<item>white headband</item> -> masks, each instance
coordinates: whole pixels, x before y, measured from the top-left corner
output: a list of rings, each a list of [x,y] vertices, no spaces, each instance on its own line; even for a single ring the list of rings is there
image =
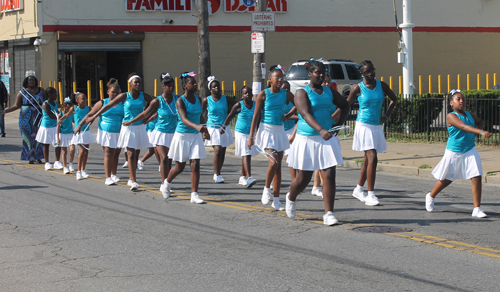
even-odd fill
[[[218,80],[215,79],[215,76],[210,76],[207,78],[208,84],[208,88],[210,91],[211,87],[211,83]]]
[[[141,77],[137,75],[132,75],[134,76],[131,76],[128,80],[129,83],[133,81],[133,79],[137,78],[141,80]]]
[[[450,92],[450,93],[452,96],[456,94],[456,93],[460,93],[460,89],[452,89]]]
[[[164,74],[162,74],[162,79],[167,78],[165,77],[169,77],[172,76],[168,73]]]

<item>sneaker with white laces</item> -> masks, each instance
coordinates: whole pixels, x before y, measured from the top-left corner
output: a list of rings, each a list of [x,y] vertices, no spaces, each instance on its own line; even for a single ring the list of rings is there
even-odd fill
[[[426,196],[425,206],[427,211],[430,212],[434,211],[434,197],[433,199],[430,195],[430,191]]]
[[[273,204],[272,202],[271,207],[275,208],[277,212],[278,211],[282,211],[285,210],[285,209],[280,202],[279,199],[277,200],[273,200]]]
[[[256,180],[251,177],[250,177],[247,179],[246,188],[250,188],[256,184],[257,182]]]
[[[81,174],[83,178],[88,178],[89,176],[89,174],[85,171],[87,170],[83,170],[82,169]]]
[[[296,215],[296,201],[291,201],[289,198],[290,193],[287,193],[286,196],[286,208],[285,206],[287,216],[290,218],[294,218]]]
[[[201,204],[204,203],[204,200],[200,198],[198,194],[196,193],[198,192],[194,192],[192,193],[191,194],[190,204],[191,203]]]
[[[332,211],[328,211],[323,217],[323,224],[325,225],[332,226],[338,224],[339,222],[335,217],[333,212]]]
[[[323,196],[322,189],[318,187],[313,187],[311,191],[311,193],[313,196],[317,196],[323,198]]]
[[[365,199],[365,205],[372,206],[380,205],[379,204],[379,202],[377,197],[373,195],[367,195]]]
[[[472,215],[473,217],[482,218],[487,217],[487,216],[480,207],[475,207],[473,210]]]
[[[215,181],[215,183],[225,183],[225,182],[221,175],[217,176],[217,177]]]
[[[51,169],[52,169],[52,164],[48,162],[46,163],[45,164],[45,170],[47,170],[47,171]]]
[[[133,183],[133,181],[129,179],[127,183],[127,186],[131,187]]]
[[[164,184],[161,185],[160,190],[161,191],[164,198],[167,199],[170,197],[171,191],[171,184],[167,182],[166,178]]]
[[[367,196],[366,192],[363,191],[358,189],[359,188],[355,188],[353,191],[352,196],[356,198],[362,202],[365,202]]]
[[[247,184],[247,177],[245,176],[240,176],[238,184],[241,185],[246,186]]]
[[[70,172],[71,171],[67,168],[69,167],[63,167],[63,173],[65,174],[69,174]]]
[[[111,179],[116,183],[118,183],[120,180],[120,178],[116,175],[111,175]]]
[[[76,174],[76,179],[78,180],[82,180],[83,179],[80,171],[77,171]]]
[[[140,160],[138,160],[137,167],[138,170],[143,170],[144,166],[144,162],[143,162]]]
[[[105,185],[110,186],[110,185],[114,185],[115,183],[111,177],[107,177],[109,178],[106,178]]]
[[[64,168],[62,167],[64,167],[62,163],[58,161],[55,161],[53,165],[54,170],[55,169],[59,169],[57,170],[62,169]]]
[[[261,200],[262,204],[266,205],[269,204],[269,203],[271,199],[271,194],[270,189],[268,189],[264,188]]]
[[[136,182],[133,182],[130,188],[131,191],[135,191],[138,190],[139,186],[140,185]]]
[[[126,162],[122,165],[122,168],[127,168],[128,166],[128,161],[124,161]]]
[[[74,172],[75,170],[74,165],[73,167],[73,163],[69,163],[68,168],[70,172]]]

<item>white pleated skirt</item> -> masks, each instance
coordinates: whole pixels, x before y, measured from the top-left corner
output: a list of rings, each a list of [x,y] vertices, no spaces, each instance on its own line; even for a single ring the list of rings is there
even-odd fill
[[[387,146],[384,135],[382,125],[373,125],[360,122],[356,122],[353,140],[353,144],[352,149],[356,151],[363,151],[375,149],[377,153],[381,153],[387,150]]]
[[[283,125],[273,125],[262,123],[261,122],[255,138],[255,145],[264,151],[266,149],[273,149],[279,152],[284,151],[290,148],[290,145],[286,134],[285,133]]]
[[[98,144],[99,144],[103,147],[107,147],[115,149],[118,148],[117,144],[118,146],[119,133],[113,133],[105,131],[98,129],[97,134],[96,140]]]
[[[41,126],[40,126],[35,139],[38,142],[44,144],[51,144],[56,142],[57,127],[52,127],[48,128]]]
[[[58,146],[57,144],[57,147],[70,147],[68,146],[72,145],[73,134],[65,134],[59,133],[59,138],[60,142]]]
[[[290,168],[307,171],[322,170],[327,169],[334,166],[343,164],[343,161],[339,139],[335,136],[328,140],[324,140],[321,136],[306,136],[297,134],[291,146],[287,161]]]
[[[155,130],[151,133],[153,133],[153,139],[151,142],[155,147],[159,145],[162,146],[166,146],[164,147],[170,148],[172,140],[174,136],[174,133],[164,133],[160,131]]]
[[[203,143],[202,134],[200,133],[181,133],[175,132],[173,137],[171,143],[168,155],[170,159],[179,162],[185,162],[191,159],[205,159],[206,155],[205,147]]]
[[[250,136],[249,134],[239,133],[240,132],[235,132],[235,140],[234,144],[235,148],[235,156],[241,156],[239,157],[251,155],[253,157],[259,154],[259,153],[253,145],[251,149],[248,148],[247,142]]]
[[[89,131],[85,131],[83,132],[79,132],[78,134],[74,135],[73,136],[72,142],[69,144],[77,145],[81,144],[86,145],[90,144],[96,141],[96,140],[93,134]]]
[[[228,125],[225,129],[225,133],[221,135],[220,133],[220,129],[218,128],[213,128],[207,127],[208,131],[210,135],[210,140],[205,140],[204,144],[207,146],[216,146],[227,147],[233,144],[234,142],[232,132],[229,126]]]
[[[287,134],[287,138],[288,138],[293,134],[295,127],[294,127],[286,131],[285,132],[286,136]],[[290,149],[288,149],[284,151],[284,155],[289,155],[289,153]]]
[[[117,145],[118,148],[130,148],[138,150],[153,147],[152,144],[150,144],[148,135],[144,124],[139,125],[123,126],[121,128]]]
[[[482,166],[479,154],[475,146],[474,148],[465,153],[454,152],[446,149],[443,157],[436,167],[434,169],[432,173],[435,178],[439,180],[448,180],[453,181],[456,179],[467,180],[477,176],[483,176]]]
[[[154,145],[154,143],[152,142],[154,138],[154,130],[152,131],[147,131],[148,139],[149,143],[152,145]]]

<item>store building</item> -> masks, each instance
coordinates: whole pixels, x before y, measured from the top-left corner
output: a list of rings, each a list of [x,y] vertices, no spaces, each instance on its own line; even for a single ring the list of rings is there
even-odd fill
[[[119,79],[122,88],[126,87],[126,77],[132,70],[144,76],[145,91],[152,93],[154,79],[159,78],[162,71],[177,75],[184,71],[197,71],[198,63],[196,2],[192,0],[44,0],[36,1],[14,0],[1,0],[0,30],[1,77],[9,86],[12,98],[19,90],[26,71],[34,69],[46,88],[50,81],[62,81],[65,95],[72,91],[72,82],[76,81],[78,90],[86,92],[86,80],[92,80],[92,99],[98,98],[96,82],[114,77]],[[268,0],[268,9],[275,12],[276,30],[266,34],[266,65],[279,64],[287,67],[296,60],[312,57],[353,59],[356,63],[370,58],[376,66],[378,76],[401,76],[401,65],[397,61],[399,35],[396,28],[392,0],[371,1],[367,0]],[[419,0],[412,2],[412,21],[416,26],[414,30],[414,75],[480,74],[497,72],[497,60],[493,57],[500,40],[500,27],[497,15],[500,10],[500,2],[481,0]],[[241,85],[243,80],[252,80],[252,56],[250,50],[250,13],[253,9],[249,0],[209,0],[212,74],[220,80],[236,81]],[[396,3],[401,23],[401,0]],[[33,46],[38,38],[40,46]]]

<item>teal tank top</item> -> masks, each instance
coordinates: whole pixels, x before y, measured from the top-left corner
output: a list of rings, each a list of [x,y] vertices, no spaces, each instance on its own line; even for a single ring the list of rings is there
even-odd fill
[[[202,109],[201,104],[197,95],[195,95],[195,103],[193,104],[188,101],[184,96],[185,95],[181,95],[181,97],[185,105],[186,113],[187,118],[192,122],[196,124],[200,124],[200,118],[202,113]],[[179,117],[179,120],[177,124],[176,131],[176,132],[183,133],[200,133],[195,129],[191,128],[185,125]]]
[[[60,133],[63,134],[73,134],[74,130],[73,127],[73,123],[74,115],[73,113],[65,119],[63,121],[60,127]],[[65,114],[61,113],[60,114],[61,117]]]
[[[211,128],[220,128],[224,122],[228,114],[228,105],[226,96],[223,94],[218,102],[215,101],[212,96],[208,96],[207,99],[208,106],[207,109],[208,113],[208,117],[207,126]]]
[[[176,103],[179,98],[177,95],[173,94],[173,98],[172,103],[168,104],[161,95],[157,97],[159,101],[159,107],[157,111],[158,115],[157,121],[155,129],[160,132],[165,133],[174,133],[176,129],[178,116],[177,115]]]
[[[53,119],[49,117],[49,116],[44,109],[42,112],[43,113],[42,120],[40,125],[46,128],[52,128],[57,126],[57,119]],[[58,107],[56,102],[54,100],[54,105],[51,105],[49,101],[47,100],[44,102],[47,103],[49,106],[51,111],[54,112],[55,112],[56,117],[58,115],[57,113]]]
[[[124,104],[124,117],[123,121],[129,121],[140,114],[144,109],[145,104],[144,93],[140,92],[139,98],[135,99],[131,96],[130,92],[127,92],[127,96],[125,101]],[[132,124],[134,126],[141,125],[143,121],[138,121]]]
[[[326,130],[330,129],[332,124],[332,119],[331,119],[333,100],[333,95],[331,91],[327,86],[323,86],[323,92],[321,95],[317,93],[308,86],[304,87],[304,89],[307,93],[310,104],[312,114],[318,123]],[[306,123],[303,117],[299,114],[299,118],[297,128],[297,134],[308,136],[316,136],[321,134]]]
[[[100,115],[98,127],[101,131],[112,133],[119,133],[121,129],[122,123],[124,116],[124,105],[121,101],[119,104]],[[103,100],[102,108],[110,102],[109,97]]]
[[[296,121],[294,120],[286,120],[288,121],[284,121],[284,130],[287,131],[294,128],[295,126]],[[284,114],[288,113],[294,106],[291,102],[287,102],[286,106],[285,104],[285,109]]]
[[[458,128],[454,126],[449,126],[451,127],[447,127],[449,133],[449,137],[447,143],[446,149],[451,151],[460,153],[464,153],[472,149],[475,145],[475,134],[463,131]],[[465,110],[466,118],[455,112],[451,112],[454,114],[461,120],[466,124],[470,126],[475,127],[475,122],[473,118],[469,112]]]
[[[287,93],[286,89],[281,89],[279,93],[275,94],[271,92],[269,88],[265,89],[265,93],[266,99],[265,97],[264,105],[262,111],[262,117],[261,122],[266,124],[275,125],[283,125],[283,121],[282,119],[285,112],[285,108],[287,99]]]
[[[361,92],[358,98],[359,110],[356,121],[368,124],[375,125],[381,125],[380,121],[382,113],[382,106],[385,96],[382,86],[381,82],[378,80],[376,80],[376,87],[372,90],[366,87],[363,81],[358,84]]]
[[[146,124],[146,131],[148,132],[152,132],[155,128],[157,123],[158,117],[157,118],[153,120]]]
[[[75,127],[77,127],[84,117],[88,114],[90,109],[89,106],[85,106],[85,108],[83,109],[81,109],[77,106],[75,106],[74,109],[74,121]],[[88,124],[83,124],[81,128],[81,132],[88,131],[90,127],[90,126],[87,127]]]
[[[237,119],[235,127],[235,131],[241,133],[246,134],[250,134],[250,129],[255,109],[255,101],[252,102],[252,107],[253,108],[249,109],[245,106],[244,101],[240,101],[240,104],[241,108],[240,113],[238,113]]]

